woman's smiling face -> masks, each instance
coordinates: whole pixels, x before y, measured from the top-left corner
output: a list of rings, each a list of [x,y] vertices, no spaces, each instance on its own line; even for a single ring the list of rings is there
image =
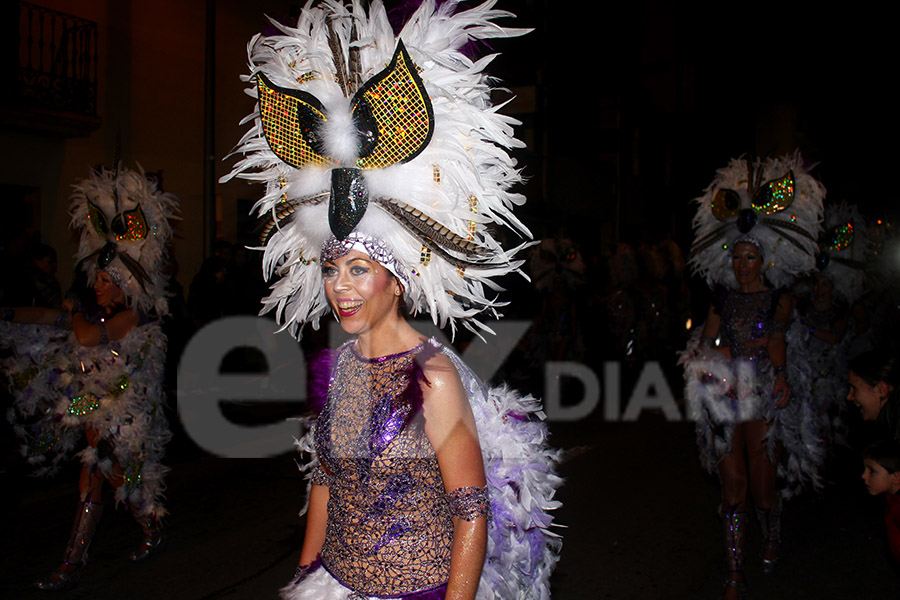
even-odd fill
[[[96,276],[94,287],[98,305],[104,308],[109,308],[125,302],[125,297],[124,293],[120,287],[114,283],[108,272],[104,271],[99,271]]]
[[[353,250],[342,257],[327,261],[323,264],[322,271],[327,299],[338,317],[342,327],[346,332],[355,335],[365,334],[377,329],[381,325],[395,318],[399,318],[397,307],[399,299],[400,286],[396,278],[382,265],[373,260],[364,253]]]
[[[750,286],[761,281],[762,259],[761,255],[757,246],[752,243],[746,242],[740,242],[735,244],[732,253],[732,264],[735,276],[739,285],[742,287]]]
[[[882,382],[873,385],[851,370],[848,375],[849,391],[847,396],[847,400],[856,405],[860,410],[863,420],[872,421],[877,419],[882,407],[885,403],[887,398],[887,385]]]

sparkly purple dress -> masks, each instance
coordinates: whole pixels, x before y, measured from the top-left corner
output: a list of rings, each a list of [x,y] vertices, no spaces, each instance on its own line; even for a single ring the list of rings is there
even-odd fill
[[[355,351],[353,342],[342,347],[334,358],[325,403],[312,431],[298,442],[314,459],[306,468],[312,483],[329,487],[328,518],[319,564],[281,590],[281,597],[288,600],[363,598],[443,599],[449,577],[453,532],[451,510],[434,450],[425,433],[422,412],[422,385],[428,384],[421,367],[439,352],[450,358],[470,399],[484,459],[491,510],[488,526],[488,549],[477,598],[515,598],[524,589],[532,589],[535,600],[549,598],[548,577],[556,561],[559,543],[548,529],[552,520],[547,511],[559,506],[552,497],[561,480],[555,473],[556,453],[546,445],[547,433],[538,401],[504,388],[487,389],[456,355],[432,340],[406,352],[374,359],[364,358]]]
[[[411,398],[410,383],[421,370],[416,361],[428,359],[423,354],[424,345],[400,354],[373,359],[362,358],[350,344],[339,354],[328,399],[317,421],[315,444],[320,463],[319,479],[329,487],[328,522],[322,557],[323,566],[337,579],[353,590],[372,595],[401,595],[442,586],[449,577],[453,525],[436,455],[425,434],[420,399]]]

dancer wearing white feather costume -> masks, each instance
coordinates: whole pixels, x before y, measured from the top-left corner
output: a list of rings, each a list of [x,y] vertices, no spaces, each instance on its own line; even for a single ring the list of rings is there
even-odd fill
[[[805,482],[815,483],[823,452],[818,442],[818,418],[809,396],[809,370],[801,351],[802,326],[792,322],[792,298],[782,287],[790,283],[792,276],[813,269],[824,189],[803,169],[799,155],[763,160],[735,160],[721,171],[701,199],[694,223],[697,233],[691,256],[692,265],[715,287],[715,297],[703,328],[696,331],[680,361],[685,366],[686,394],[690,412],[697,424],[697,438],[704,467],[718,473],[722,488],[722,515],[728,571],[723,598],[740,598],[744,593],[743,554],[748,494],[752,496],[764,540],[763,569],[770,572],[777,561],[780,536],[781,504],[775,480],[779,471],[788,482],[782,494],[789,495]]]
[[[102,494],[105,481],[115,489],[115,500],[126,504],[144,532],[141,544],[129,558],[140,561],[161,550],[165,537],[159,520],[165,513],[162,498],[166,468],[161,464],[164,448],[171,436],[164,413],[163,374],[166,344],[158,319],[167,312],[160,266],[171,231],[169,221],[178,203],[172,195],[160,193],[142,172],[103,169],[76,185],[72,200],[73,226],[81,229],[81,241],[77,258],[92,282],[97,301],[80,306],[68,298],[61,309],[7,309],[6,322],[0,323],[5,341],[15,347],[15,355],[2,365],[11,378],[14,403],[8,414],[23,444],[22,451],[39,475],[52,473],[77,447],[83,434],[88,446],[78,453],[83,465],[79,482],[80,500],[71,537],[60,566],[35,586],[48,592],[69,589],[78,582],[87,559],[87,551],[103,510]]]
[[[855,338],[858,312],[862,307],[855,304],[865,291],[865,253],[868,243],[865,222],[854,205],[842,204],[825,207],[825,230],[820,238],[817,259],[818,270],[811,278],[811,293],[809,299],[798,302],[798,312],[808,333],[805,351],[812,369],[812,398],[822,418],[820,435],[829,446],[835,443],[846,443],[846,397],[848,392],[847,369],[848,354],[855,341],[864,344],[864,340]]]
[[[511,210],[525,199],[509,190],[521,178],[508,149],[522,146],[513,136],[514,121],[490,106],[490,81],[483,71],[491,57],[473,61],[461,51],[469,41],[523,34],[493,22],[511,14],[493,9],[494,1],[465,11],[454,2],[424,2],[395,38],[382,3],[326,1],[305,7],[295,28],[279,25],[282,35],[253,38],[249,47],[252,93],[259,107],[247,120],[252,126],[237,149],[242,156],[230,175],[268,183],[266,193],[255,208],[263,219],[264,274],[281,276],[264,302],[295,335],[331,310],[346,331],[357,337],[323,366],[322,409],[315,428],[297,443],[311,454],[306,534],[296,578],[282,590],[282,598],[546,599],[559,545],[547,511],[556,507],[556,454],[548,448],[540,403],[505,388],[487,389],[453,353],[417,333],[406,320],[406,314],[430,313],[436,325],[491,331],[476,318],[483,312],[497,317],[494,277],[519,270],[516,253],[530,242],[504,251],[487,226],[509,226],[528,239],[531,235]]]

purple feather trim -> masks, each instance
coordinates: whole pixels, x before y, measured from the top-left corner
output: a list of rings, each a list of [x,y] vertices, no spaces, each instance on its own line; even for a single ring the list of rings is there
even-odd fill
[[[393,600],[445,600],[447,584],[446,583],[437,587],[401,596],[382,596],[366,592],[366,596],[370,596],[378,598],[383,598]],[[348,589],[353,589],[345,583],[330,570],[326,564],[320,562],[320,566],[326,570],[337,582]]]
[[[335,364],[335,352],[329,349],[323,349],[317,353],[307,361],[308,367],[308,402],[310,409],[317,414],[321,412],[327,399],[328,391],[333,375],[333,371]]]
[[[421,591],[410,595],[403,596],[400,600],[444,600],[446,595],[446,583],[438,587],[428,590]]]

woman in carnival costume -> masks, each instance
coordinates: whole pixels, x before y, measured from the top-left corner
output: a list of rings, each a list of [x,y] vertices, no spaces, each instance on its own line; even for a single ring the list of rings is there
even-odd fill
[[[175,196],[160,192],[142,171],[101,169],[75,185],[71,205],[72,225],[82,231],[77,258],[96,294],[96,303],[81,304],[68,298],[63,309],[6,309],[3,336],[14,343],[15,354],[3,364],[10,377],[14,403],[8,415],[23,443],[22,452],[40,475],[53,473],[78,445],[83,433],[88,446],[77,453],[83,465],[79,482],[80,499],[73,529],[61,566],[34,584],[42,590],[57,591],[74,587],[81,575],[89,546],[103,511],[102,492],[105,480],[115,489],[115,501],[125,503],[143,530],[143,541],[129,558],[141,561],[162,548],[165,538],[160,521],[166,512],[162,502],[164,468],[161,463],[165,445],[171,436],[164,413],[163,374],[166,342],[159,320],[167,311],[164,276],[160,271],[172,231],[169,221],[178,205]]]
[[[809,334],[806,343],[806,355],[812,369],[812,386],[811,397],[822,418],[822,436],[829,441],[845,442],[845,427],[841,418],[845,408],[847,392],[847,353],[853,337],[848,331],[851,320],[851,311],[865,289],[865,272],[866,226],[855,205],[842,204],[838,206],[827,206],[825,212],[825,229],[820,237],[816,271],[811,277],[811,294],[798,302],[798,313]]]
[[[338,349],[324,368],[321,411],[314,427],[298,444],[311,454],[306,532],[296,577],[280,593],[287,599],[402,598],[549,598],[548,577],[557,559],[558,539],[549,530],[558,479],[539,402],[504,387],[488,389],[453,352],[413,330],[403,314],[430,313],[436,325],[491,331],[476,318],[482,312],[497,316],[494,277],[519,270],[518,248],[504,251],[487,227],[507,225],[530,238],[511,210],[525,199],[509,190],[521,177],[506,149],[523,145],[513,137],[514,120],[491,108],[489,79],[483,70],[492,57],[472,60],[461,51],[469,41],[525,34],[493,22],[511,14],[493,9],[494,1],[465,11],[454,2],[422,2],[396,38],[382,3],[325,1],[304,9],[295,28],[277,24],[282,35],[253,38],[249,48],[252,90],[259,107],[247,120],[253,124],[237,150],[243,155],[231,175],[268,183],[266,194],[257,204],[258,214],[267,221],[262,230],[265,275],[280,275],[264,303],[295,335],[330,311],[356,339]]]
[[[763,569],[771,572],[779,555],[781,504],[775,478],[780,474],[788,483],[780,492],[787,497],[804,483],[817,484],[822,451],[817,438],[817,419],[809,401],[809,370],[802,355],[803,326],[791,321],[792,299],[785,289],[795,275],[814,269],[824,188],[805,171],[798,155],[760,160],[736,159],[720,172],[697,202],[699,206],[694,222],[696,233],[690,260],[694,270],[704,276],[715,292],[706,322],[694,334],[680,361],[685,366],[686,392],[690,413],[697,425],[697,439],[703,465],[709,471],[718,473],[722,488],[722,514],[728,569],[724,598],[739,598],[744,592],[743,556],[748,490],[752,496],[764,540]]]

